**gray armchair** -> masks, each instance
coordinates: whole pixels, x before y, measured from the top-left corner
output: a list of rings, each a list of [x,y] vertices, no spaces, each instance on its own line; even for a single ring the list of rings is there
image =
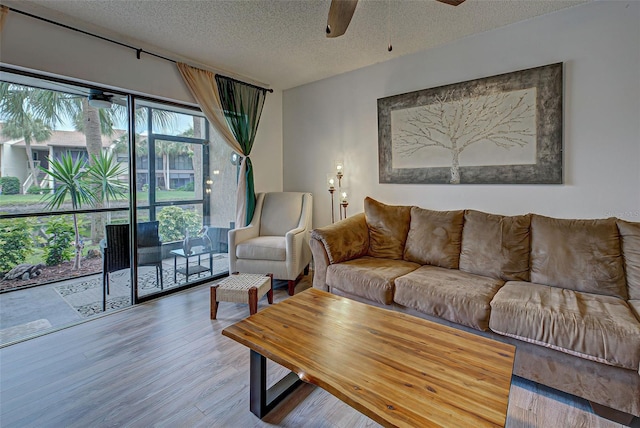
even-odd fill
[[[287,280],[289,296],[294,294],[295,286],[303,271],[307,275],[311,256],[309,241],[312,224],[312,193],[292,192],[258,193],[254,216],[250,224],[246,227],[230,230],[228,234],[229,258],[229,272],[254,273],[259,274],[272,273],[274,279]]]

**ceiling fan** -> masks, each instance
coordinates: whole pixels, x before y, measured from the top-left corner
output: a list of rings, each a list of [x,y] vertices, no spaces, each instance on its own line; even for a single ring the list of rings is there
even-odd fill
[[[110,94],[94,89],[90,89],[90,92],[88,96],[88,101],[89,105],[95,108],[111,108],[112,103],[124,106],[127,102],[120,97]]]
[[[127,101],[126,96],[107,92],[102,90],[77,86],[77,85],[52,81],[40,86],[44,89],[60,92],[70,95],[70,98],[78,99],[87,98],[89,105],[95,108],[111,108],[113,103],[114,104],[122,106],[127,106]]]
[[[328,15],[326,30],[326,37],[331,38],[339,37],[345,33],[354,13],[358,0],[332,0],[331,3]],[[436,1],[454,6],[458,6],[466,0],[436,0]]]

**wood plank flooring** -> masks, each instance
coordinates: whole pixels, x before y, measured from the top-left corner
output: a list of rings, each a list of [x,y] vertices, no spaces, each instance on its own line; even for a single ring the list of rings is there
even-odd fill
[[[261,427],[378,427],[375,423],[319,388],[305,385],[261,421],[249,412],[248,379],[249,352],[247,348],[219,334],[223,328],[248,316],[248,305],[220,302],[217,320],[209,320],[209,288],[200,286],[51,334],[0,349],[0,427],[11,427]],[[583,400],[514,377],[511,392],[506,427],[593,427],[611,428],[622,426],[592,414]],[[287,298],[285,283],[273,293],[276,302]],[[270,364],[271,382],[286,371],[281,367]],[[296,293],[309,287],[311,278],[306,276],[296,289]],[[265,296],[259,303],[259,310],[268,305]]]

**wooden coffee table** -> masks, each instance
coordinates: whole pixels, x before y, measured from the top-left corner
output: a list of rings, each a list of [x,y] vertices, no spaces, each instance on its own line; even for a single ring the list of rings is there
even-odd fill
[[[224,329],[221,333],[250,348],[250,410],[261,419],[302,381],[317,385],[384,426],[410,426],[493,427],[505,424],[515,350],[513,346],[404,314],[364,304],[315,289],[310,289]],[[293,371],[270,389],[266,388],[266,358]]]

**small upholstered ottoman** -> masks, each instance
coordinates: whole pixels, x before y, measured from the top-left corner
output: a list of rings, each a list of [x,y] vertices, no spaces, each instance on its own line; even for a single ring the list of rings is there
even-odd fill
[[[218,305],[220,301],[248,304],[250,315],[257,313],[257,304],[259,299],[267,293],[268,304],[273,304],[273,274],[268,274],[264,275],[258,274],[248,274],[235,272],[217,284],[211,286],[210,291],[210,319],[216,319]]]

